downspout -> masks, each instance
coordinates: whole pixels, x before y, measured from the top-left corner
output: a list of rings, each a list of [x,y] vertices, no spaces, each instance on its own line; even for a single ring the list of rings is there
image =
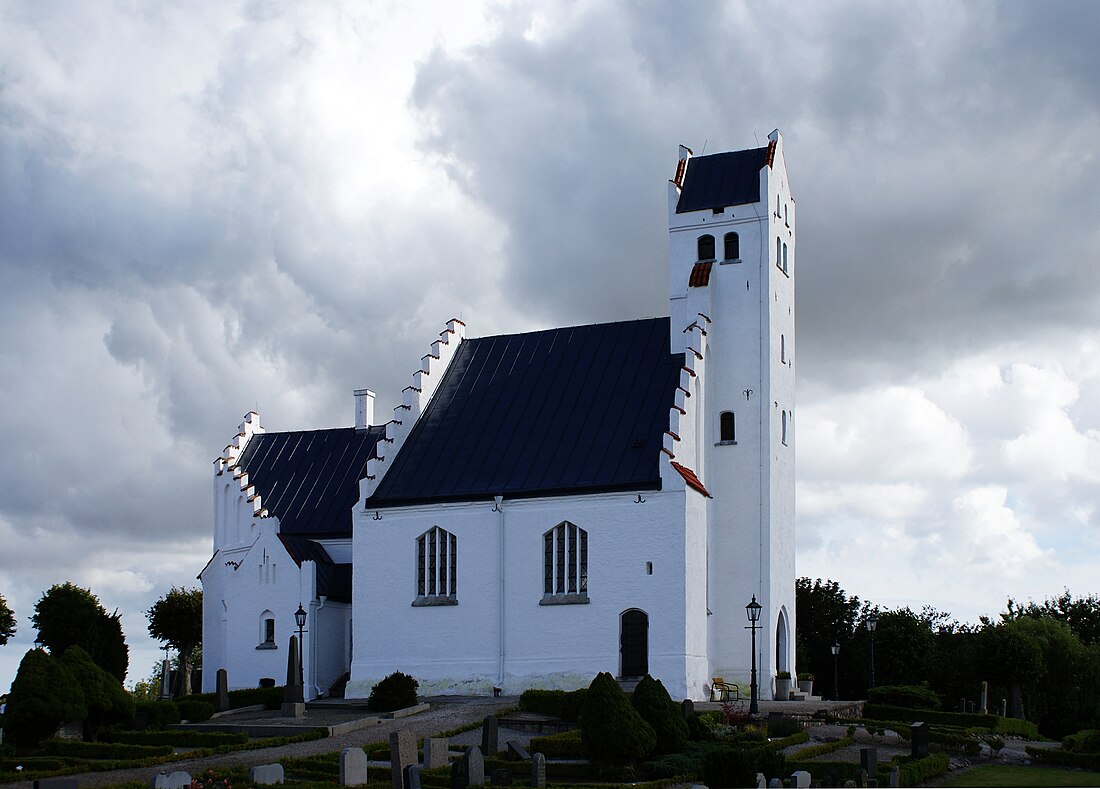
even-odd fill
[[[502,507],[503,496],[497,495],[494,499],[494,509],[498,516],[499,564],[498,572],[499,578],[499,601],[498,642],[499,646],[498,667],[498,686],[503,688],[505,671],[505,550],[504,511]]]
[[[314,686],[315,696],[319,698],[321,694],[321,690],[317,682],[317,662],[318,638],[316,637],[319,626],[319,616],[320,612],[325,606],[327,602],[327,596],[319,595],[320,605],[310,604],[313,611],[313,616],[310,651],[311,655],[311,684]]]

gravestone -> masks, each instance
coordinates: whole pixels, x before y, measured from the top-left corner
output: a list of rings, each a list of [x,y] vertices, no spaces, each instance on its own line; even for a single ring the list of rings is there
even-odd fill
[[[230,709],[229,703],[228,690],[227,670],[223,668],[217,669],[216,680],[215,712],[223,712]]]
[[[161,673],[161,678],[157,700],[169,700],[172,698],[171,687],[171,672],[168,659],[162,660]]]
[[[988,681],[982,681],[980,689],[980,699],[979,706],[981,714],[986,714],[988,711]]]
[[[925,722],[914,722],[911,726],[911,755],[913,759],[925,757],[929,755],[929,724]]]
[[[690,699],[684,699],[681,704],[681,711],[682,717],[686,720],[691,718],[694,714],[694,702]]]
[[[833,767],[829,772],[826,779],[827,783],[825,785],[833,787],[837,787],[841,785],[839,775],[837,768]]]
[[[33,783],[34,789],[78,789],[78,780],[74,777],[56,777],[52,778],[37,779]]]
[[[446,766],[449,758],[449,738],[426,738],[424,743],[423,766],[425,770]]]
[[[512,786],[512,775],[510,770],[506,768],[495,768],[490,775],[490,784],[494,786]]]
[[[896,766],[890,768],[888,787],[900,787],[900,769]]]
[[[790,784],[793,789],[807,789],[811,786],[812,780],[812,775],[808,771],[800,770],[792,773],[790,779]]]
[[[959,707],[958,712],[966,714],[967,710],[967,703],[965,697],[960,697],[959,702]]]
[[[416,741],[412,732],[406,729],[390,734],[391,782],[393,789],[404,789],[404,769],[410,765],[415,764],[417,755]]]
[[[278,763],[272,764],[258,765],[251,768],[249,774],[249,782],[256,785],[270,785],[283,784],[285,779],[284,769],[282,765]]]
[[[767,789],[767,780],[766,776],[762,773],[756,773],[755,778],[755,785],[756,789]]]
[[[544,754],[537,752],[532,756],[531,783],[532,789],[546,789],[546,764]]]
[[[484,719],[482,728],[481,751],[483,755],[492,758],[498,751],[498,722],[496,716],[488,716]]]
[[[877,751],[876,747],[865,747],[860,749],[860,766],[871,776],[875,776],[878,770]]]
[[[527,761],[531,759],[529,752],[522,742],[513,740],[507,742],[507,753],[509,759],[521,761]]]
[[[465,789],[468,785],[467,777],[464,772],[464,764],[460,761],[456,761],[451,764],[450,779],[450,789]]]
[[[856,781],[849,779],[844,782],[843,786],[847,789],[854,789],[857,785]]]
[[[414,762],[403,769],[403,783],[404,789],[421,789],[421,778],[418,765]]]
[[[463,761],[466,778],[469,786],[482,786],[485,784],[484,761],[482,753],[477,746],[469,746],[465,750]]]
[[[275,678],[269,677],[259,678],[259,688],[272,688],[276,687],[276,682]]]
[[[289,639],[286,683],[284,689],[284,695],[282,707],[282,715],[286,717],[301,717],[304,713],[304,690],[301,683],[300,668],[298,658],[298,637],[292,634]]]
[[[867,787],[868,775],[868,771],[863,767],[857,768],[855,785],[858,787]]]
[[[778,778],[773,778],[769,780],[768,785],[769,789],[784,789],[784,783],[782,779]]]
[[[1003,718],[1007,717],[1007,699],[1002,697],[1000,708],[1000,716]]]
[[[346,748],[341,751],[339,767],[339,783],[343,786],[358,786],[368,783],[368,757],[362,748]]]
[[[170,774],[166,774],[162,772],[157,773],[153,778],[151,782],[152,789],[188,789],[192,783],[192,779],[189,773],[185,771],[175,771]]]

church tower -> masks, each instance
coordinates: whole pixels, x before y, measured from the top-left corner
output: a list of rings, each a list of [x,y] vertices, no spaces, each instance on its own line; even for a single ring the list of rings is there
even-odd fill
[[[700,156],[681,146],[675,177],[669,185],[670,311],[671,350],[683,350],[685,330],[696,323],[706,331],[705,379],[696,408],[694,456],[687,459],[713,496],[707,501],[707,648],[711,674],[739,683],[747,697],[751,653],[745,606],[754,597],[762,608],[756,640],[760,698],[771,698],[777,672],[794,671],[795,439],[795,205],[788,183],[781,134],[773,131],[766,147]]]

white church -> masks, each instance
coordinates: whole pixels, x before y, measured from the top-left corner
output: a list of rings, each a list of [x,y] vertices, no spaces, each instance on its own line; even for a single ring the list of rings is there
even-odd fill
[[[213,691],[217,668],[226,668],[231,688],[253,687],[268,677],[282,684],[299,604],[306,613],[302,643],[306,699],[337,693],[363,699],[378,680],[397,670],[418,678],[421,695],[584,687],[601,670],[626,679],[650,673],[676,698],[706,699],[714,676],[738,683],[747,697],[751,655],[746,605],[754,598],[762,607],[756,638],[761,697],[770,698],[778,671],[794,671],[795,441],[795,208],[786,173],[782,138],[776,130],[765,147],[698,156],[682,146],[669,187],[669,316],[478,338],[460,320],[450,320],[421,362],[392,417],[376,424],[372,391],[356,391],[354,427],[267,433],[251,411],[213,466],[213,556],[199,576],[204,591],[203,690]]]

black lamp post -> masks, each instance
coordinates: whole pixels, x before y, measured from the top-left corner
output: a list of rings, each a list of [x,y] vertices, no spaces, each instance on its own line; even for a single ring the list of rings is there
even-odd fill
[[[298,647],[299,669],[299,683],[304,687],[304,674],[302,644],[303,632],[307,617],[307,614],[300,601],[299,606],[294,616],[299,632]]]
[[[870,637],[869,646],[870,674],[870,688],[875,688],[875,672],[874,649],[874,636],[878,620],[877,613],[872,611],[865,623],[867,629]]]
[[[750,603],[745,606],[750,625],[746,629],[751,629],[751,667],[750,690],[750,714],[758,714],[758,691],[755,636],[762,608],[753,595]]]
[[[834,642],[831,646],[831,651],[834,658],[834,699],[835,701],[839,700],[838,689],[838,657],[840,650],[840,644],[834,641]]]

